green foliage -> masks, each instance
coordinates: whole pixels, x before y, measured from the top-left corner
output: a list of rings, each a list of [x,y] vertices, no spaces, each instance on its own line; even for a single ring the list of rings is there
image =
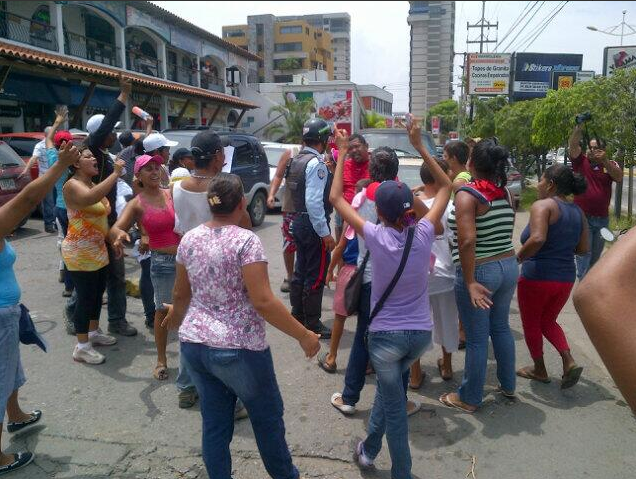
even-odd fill
[[[270,108],[268,112],[268,118],[275,114],[283,120],[283,124],[279,123],[275,123],[271,125],[264,130],[264,135],[270,138],[281,140],[288,143],[302,143],[302,131],[304,123],[310,118],[311,113],[315,108],[313,99],[298,100],[291,103],[286,97],[284,105],[278,105]]]
[[[302,68],[302,60],[301,60],[297,58],[287,58],[280,62],[279,67],[280,70],[294,70]]]
[[[628,229],[632,227],[636,224],[636,220],[633,216],[630,220],[626,215],[622,215],[619,219],[613,216],[610,217],[610,222],[609,229],[614,232],[620,232],[621,230]]]
[[[386,118],[380,114],[372,110],[368,110],[363,113],[363,122],[364,128],[386,128]]]
[[[427,130],[432,131],[431,119],[434,115],[440,117],[440,134],[448,134],[449,131],[456,131],[458,123],[458,104],[454,99],[449,99],[440,102],[429,109],[426,119]]]
[[[466,132],[468,136],[475,138],[475,137],[484,138],[495,136],[495,114],[508,104],[507,98],[503,96],[497,96],[486,100],[475,99],[474,104],[474,109],[473,120],[468,126]]]
[[[519,210],[522,211],[529,211],[531,206],[538,198],[538,192],[536,187],[531,186],[522,190],[520,195]]]

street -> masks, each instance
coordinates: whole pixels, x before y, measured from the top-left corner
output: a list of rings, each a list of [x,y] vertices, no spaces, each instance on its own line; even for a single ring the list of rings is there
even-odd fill
[[[23,292],[22,300],[31,311],[36,325],[48,341],[49,352],[45,354],[34,346],[22,346],[22,358],[27,380],[19,395],[24,410],[43,409],[42,423],[15,435],[3,434],[3,445],[8,453],[27,448],[35,453],[35,463],[9,476],[13,479],[88,478],[148,479],[208,478],[201,460],[201,419],[198,406],[190,410],[178,409],[175,382],[178,364],[176,332],[169,345],[169,380],[161,382],[151,378],[156,357],[152,334],[144,328],[141,300],[128,298],[129,321],[140,330],[138,337],[119,338],[116,346],[101,349],[108,359],[104,365],[90,367],[73,362],[71,355],[75,339],[64,332],[62,286],[58,281],[59,256],[54,235],[44,234],[41,220],[32,220],[11,239],[17,254],[16,273]],[[463,368],[464,352],[454,356],[454,381],[441,381],[436,366],[438,347],[427,352],[421,361],[427,377],[421,390],[407,394],[423,403],[422,411],[409,419],[414,479],[475,477],[482,479],[590,478],[617,479],[633,477],[636,464],[634,451],[635,421],[593,348],[570,302],[560,316],[576,361],[585,368],[580,383],[564,393],[559,389],[561,364],[557,352],[545,342],[546,363],[554,381],[546,385],[519,379],[515,403],[496,393],[495,363],[491,353],[484,405],[474,416],[442,407],[436,398],[458,386]],[[374,377],[369,375],[356,415],[346,419],[328,403],[332,393],[341,390],[356,318],[348,319],[335,374],[330,376],[317,367],[316,360],[307,361],[296,342],[268,326],[268,337],[285,406],[287,438],[295,462],[303,478],[351,479],[365,477],[390,478],[390,462],[386,443],[376,463],[378,472],[363,476],[351,459],[353,441],[364,436],[375,390]],[[266,477],[248,420],[236,422],[232,451],[236,479],[262,479]],[[280,213],[270,214],[258,231],[267,251],[272,287],[288,305],[288,295],[277,292],[284,274],[281,250]],[[518,367],[530,364],[515,299],[510,320],[514,332]],[[331,326],[332,291],[326,291],[322,318]],[[516,239],[528,220],[527,213],[517,214]],[[139,276],[139,268],[129,259],[128,277]],[[101,323],[106,330],[105,308]],[[474,462],[474,476],[467,475]]]

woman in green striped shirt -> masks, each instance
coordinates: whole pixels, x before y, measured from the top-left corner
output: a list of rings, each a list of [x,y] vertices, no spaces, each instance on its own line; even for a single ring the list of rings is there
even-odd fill
[[[508,154],[506,149],[498,145],[496,139],[487,139],[479,142],[472,151],[468,166],[473,180],[457,190],[448,221],[453,234],[451,247],[454,262],[457,266],[455,285],[456,298],[460,315],[466,336],[466,356],[463,380],[458,392],[445,394],[439,398],[444,405],[461,409],[467,412],[474,412],[481,404],[486,376],[489,336],[492,340],[497,366],[500,393],[513,398],[515,387],[515,347],[508,320],[510,305],[517,284],[518,270],[512,238],[515,215],[511,195],[505,187],[507,178]]]

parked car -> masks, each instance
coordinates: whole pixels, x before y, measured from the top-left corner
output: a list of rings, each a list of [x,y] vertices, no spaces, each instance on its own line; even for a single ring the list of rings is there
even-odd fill
[[[267,156],[270,170],[270,182],[274,178],[278,164],[284,152],[288,150],[292,150],[292,157],[298,154],[302,145],[296,144],[287,144],[271,142],[261,142]],[[282,200],[285,188],[285,181],[284,178],[275,196],[275,202],[274,207],[278,208],[282,206]]]
[[[0,141],[0,206],[4,205],[19,193],[32,179],[27,175],[19,177],[26,165],[24,161],[18,155],[5,141]],[[29,217],[25,217],[18,227],[23,226]]]
[[[270,170],[266,153],[258,139],[250,134],[233,131],[217,131],[221,138],[226,140],[229,145],[234,147],[231,173],[237,174],[241,178],[248,205],[248,210],[253,226],[260,226],[264,221],[267,209],[266,200],[270,182]],[[168,129],[161,132],[169,139],[178,142],[177,146],[171,148],[171,153],[182,147],[190,148],[192,140],[197,133],[203,129]]]
[[[507,172],[507,187],[513,197],[516,209],[519,203],[522,186],[521,182],[522,176],[515,166],[509,165]]]
[[[409,141],[407,129],[395,128],[387,128],[385,129],[364,129],[360,132],[367,141],[370,151],[381,146],[387,146],[395,150],[398,158],[421,158]],[[437,150],[432,135],[428,132],[422,130],[423,143],[433,157],[437,157]]]
[[[564,147],[560,147],[557,151],[555,158],[555,160],[557,164],[565,164],[565,154],[566,150]]]

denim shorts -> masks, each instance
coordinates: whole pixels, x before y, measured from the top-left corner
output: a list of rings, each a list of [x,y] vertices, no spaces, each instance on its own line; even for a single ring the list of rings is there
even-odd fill
[[[154,291],[155,310],[165,310],[164,304],[172,304],[172,293],[174,285],[176,273],[176,255],[167,254],[155,251],[151,251],[151,257],[150,276]]]
[[[26,381],[20,360],[19,341],[19,321],[21,312],[19,305],[6,307],[0,309],[0,421],[2,421],[5,415],[7,401],[13,392],[22,386]]]

